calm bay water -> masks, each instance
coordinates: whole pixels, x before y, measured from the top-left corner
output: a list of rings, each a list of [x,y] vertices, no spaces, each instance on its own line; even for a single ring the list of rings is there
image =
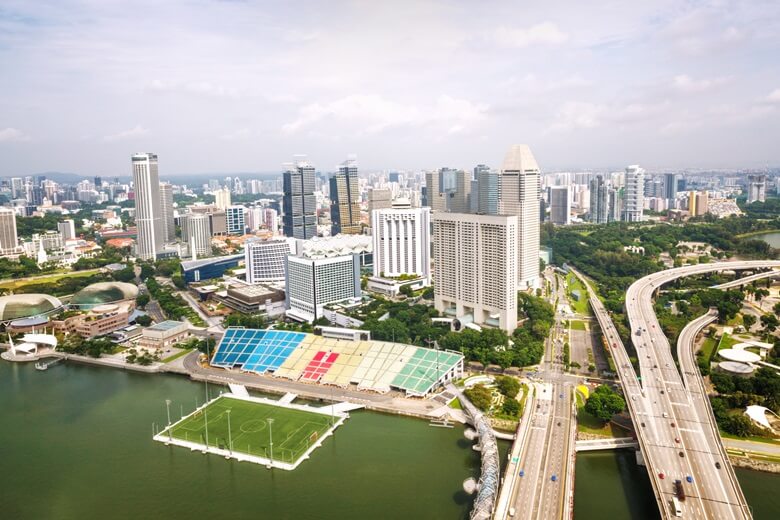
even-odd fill
[[[270,471],[258,465],[240,464],[151,441],[152,422],[165,422],[165,398],[173,399],[172,410],[178,419],[180,402],[186,411],[204,398],[204,387],[180,377],[136,374],[111,369],[64,364],[39,373],[30,365],[15,365],[0,361],[0,519],[77,519],[152,518],[175,519],[221,518],[328,519],[466,518],[471,505],[470,497],[461,491],[462,480],[479,472],[479,457],[462,435],[462,428],[448,429],[430,427],[425,421],[358,411],[295,472]]]
[[[54,366],[48,372],[36,372],[32,365],[0,364],[0,519],[102,519],[146,518],[181,519],[219,518],[330,519],[466,519],[472,500],[461,491],[462,480],[479,472],[479,457],[462,437],[462,429],[431,428],[425,421],[358,411],[294,472],[270,471],[257,465],[241,464],[152,442],[152,422],[165,422],[164,398],[173,399],[172,413],[177,419],[180,403],[186,412],[204,399],[204,387],[180,377],[129,373],[112,369],[67,364]],[[575,516],[578,520],[607,518],[644,520],[658,517],[647,474],[636,465],[633,453],[619,452],[579,454],[576,467]],[[774,499],[780,486],[780,476],[736,470],[757,520],[780,518],[780,503]],[[509,443],[501,443],[500,448],[504,456]]]
[[[762,240],[768,243],[771,247],[776,248],[780,248],[780,232],[769,232],[771,233],[760,234],[754,235],[750,237],[751,239]]]

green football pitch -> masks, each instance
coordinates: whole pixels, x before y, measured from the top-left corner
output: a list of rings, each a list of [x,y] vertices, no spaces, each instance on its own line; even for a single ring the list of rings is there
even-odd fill
[[[206,445],[206,422],[208,426],[208,446],[229,450],[232,439],[232,450],[260,457],[271,458],[270,442],[273,437],[273,460],[288,463],[294,463],[304,454],[311,444],[327,432],[331,425],[331,416],[227,397],[220,397],[201,410],[173,425],[170,434],[174,438]],[[274,421],[269,424],[269,418]],[[168,435],[167,431],[162,434]]]

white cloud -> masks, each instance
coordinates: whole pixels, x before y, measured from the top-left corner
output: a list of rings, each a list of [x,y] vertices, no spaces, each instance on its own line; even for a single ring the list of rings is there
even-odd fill
[[[698,93],[706,91],[723,84],[728,81],[729,78],[721,77],[710,79],[701,79],[697,80],[687,75],[679,75],[674,77],[673,82],[674,88],[682,92],[689,93]]]
[[[314,103],[301,107],[295,120],[284,125],[282,129],[285,134],[292,134],[311,127],[326,119],[347,123],[358,133],[374,134],[390,127],[416,126],[431,124],[448,124],[450,133],[460,132],[471,124],[483,119],[488,106],[444,95],[439,97],[432,106],[420,106],[396,102],[377,95],[352,95],[327,103]]]
[[[236,141],[245,140],[250,137],[250,133],[249,129],[243,128],[235,131],[224,134],[219,137],[222,141]]]
[[[644,122],[654,119],[670,107],[669,103],[665,101],[657,103],[640,103],[614,104],[610,105],[586,102],[566,102],[557,112],[553,124],[548,128],[547,133],[557,131],[569,131],[579,129],[593,129],[610,124],[635,124]]]
[[[766,101],[770,102],[771,103],[780,103],[780,88],[774,90],[766,97]]]
[[[501,45],[520,48],[535,45],[558,45],[564,43],[568,40],[568,35],[559,29],[556,24],[549,22],[543,22],[524,29],[512,29],[502,26],[497,29],[493,36],[495,41]]]
[[[131,139],[142,136],[148,133],[148,129],[145,128],[140,125],[136,125],[134,128],[123,131],[113,134],[104,136],[102,141],[109,142],[121,141],[124,140]]]
[[[0,142],[25,141],[30,140],[29,136],[17,129],[12,127],[8,127],[0,130]]]

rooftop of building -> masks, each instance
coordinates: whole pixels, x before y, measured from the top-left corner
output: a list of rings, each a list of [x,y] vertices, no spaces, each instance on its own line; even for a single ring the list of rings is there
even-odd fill
[[[172,320],[168,320],[161,322],[151,326],[146,329],[147,330],[164,332],[180,326],[184,324],[184,322]]]
[[[226,262],[242,260],[244,257],[244,253],[239,254],[205,258],[196,260],[182,261],[181,266],[184,271],[189,270],[219,263],[224,261]]]

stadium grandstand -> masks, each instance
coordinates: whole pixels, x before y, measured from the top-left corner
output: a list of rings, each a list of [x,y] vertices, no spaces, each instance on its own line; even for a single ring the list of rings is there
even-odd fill
[[[344,388],[354,385],[360,390],[386,393],[394,389],[403,391],[409,396],[424,397],[436,387],[461,376],[463,372],[463,356],[459,353],[375,340],[355,341],[325,337],[296,332],[258,329],[228,328],[218,346],[212,360],[213,366],[275,376],[303,382],[334,385]]]

